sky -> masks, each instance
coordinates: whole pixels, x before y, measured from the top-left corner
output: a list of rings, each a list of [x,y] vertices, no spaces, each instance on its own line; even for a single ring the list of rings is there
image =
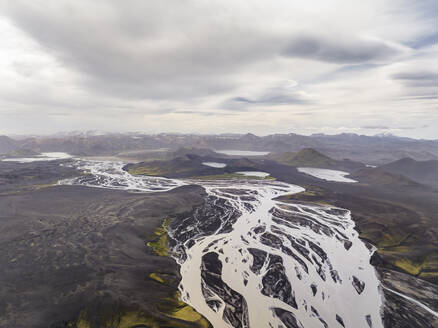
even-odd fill
[[[138,131],[148,133],[170,132],[193,133],[254,133],[260,135],[291,132],[303,134],[321,133],[334,134],[346,132],[370,135],[386,133],[417,138],[438,139],[438,0],[314,0],[310,1],[294,0],[93,0],[0,0],[0,134],[45,134],[76,130],[96,130],[114,132]]]

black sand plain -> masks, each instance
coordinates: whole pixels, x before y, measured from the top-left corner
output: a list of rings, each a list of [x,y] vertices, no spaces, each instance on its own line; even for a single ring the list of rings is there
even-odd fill
[[[202,203],[203,189],[196,186],[185,186],[166,193],[144,194],[78,186],[56,186],[48,182],[75,174],[67,168],[59,168],[58,163],[42,164],[19,164],[12,170],[10,164],[4,165],[0,201],[0,327],[122,327],[124,321],[142,321],[131,317],[144,317],[142,322],[150,322],[150,327],[199,326],[198,324],[167,317],[166,311],[158,309],[162,301],[166,310],[172,311],[170,303],[177,307],[182,305],[174,300],[179,278],[177,265],[171,258],[157,255],[145,243],[155,238],[154,232],[166,218],[172,218],[191,211]],[[171,278],[164,284],[150,278],[151,273],[159,273]],[[131,320],[125,319],[129,313]]]

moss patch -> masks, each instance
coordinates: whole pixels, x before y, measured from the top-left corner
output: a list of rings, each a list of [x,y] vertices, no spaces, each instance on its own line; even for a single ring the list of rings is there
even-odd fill
[[[309,148],[305,148],[300,151],[296,153],[288,152],[270,155],[269,157],[276,161],[280,163],[297,167],[302,166],[306,166],[326,168],[330,168],[336,166],[336,161],[325,155],[313,149]]]
[[[76,322],[69,323],[67,327],[78,328],[133,328],[138,327],[159,328],[187,328],[191,327],[200,328],[206,328],[211,327],[208,321],[188,305],[177,299],[178,295],[175,298],[162,300],[167,304],[165,311],[154,314],[141,310],[125,309],[120,309],[115,313],[107,313],[104,311],[96,316],[99,317],[98,323],[95,321],[96,313],[91,314],[86,310],[81,311]]]
[[[97,311],[92,312],[86,309],[81,311],[76,321],[68,324],[67,326],[73,328],[134,328],[138,327],[159,328],[208,328],[212,325],[200,314],[192,307],[181,300],[179,292],[176,291],[172,296],[156,300],[155,307],[152,312],[119,305],[115,305],[99,306]],[[161,226],[157,228],[154,232],[156,240],[146,243],[153,249],[155,254],[161,256],[168,256],[169,252],[167,243],[168,239],[167,228],[171,219],[166,219]],[[148,275],[149,278],[157,282],[171,287],[176,285],[176,276],[166,273],[157,273],[153,272]]]
[[[180,166],[178,163],[174,163],[171,161],[155,161],[148,163],[143,163],[133,166],[129,167],[127,170],[129,174],[136,175],[161,176],[172,176],[186,173],[194,170],[195,167],[189,166],[184,166],[184,165],[189,165],[189,163],[182,162]]]
[[[411,259],[407,258],[401,258],[394,261],[394,265],[408,273],[412,275],[418,275],[421,271],[425,265],[425,260],[417,262]]]
[[[159,274],[155,273],[150,273],[149,275],[149,279],[150,278],[160,283],[164,283],[165,282],[164,280]]]
[[[223,173],[225,174],[216,175],[196,176],[192,177],[192,179],[203,180],[240,180],[244,179],[257,180],[274,180],[276,179],[270,176],[265,177],[249,176],[245,176],[241,174],[235,173]]]
[[[148,166],[144,165],[142,166],[129,169],[128,168],[128,172],[132,175],[140,175],[159,176],[164,175],[166,172],[156,167]]]
[[[154,232],[154,233],[157,237],[152,241],[147,242],[146,245],[152,248],[155,254],[161,256],[169,256],[168,239],[167,228],[170,222],[170,219],[167,219],[163,222],[162,226],[157,228]]]
[[[192,307],[181,300],[179,292],[176,292],[172,298],[165,299],[166,302],[158,306],[158,310],[170,317],[184,321],[190,322],[196,324],[197,327],[201,327],[206,328],[211,327],[210,323]]]
[[[327,198],[324,193],[322,189],[315,186],[308,185],[310,186],[304,186],[305,190],[304,191],[297,193],[285,195],[279,198],[279,200],[285,201],[289,200],[304,201],[322,204],[326,205],[330,204],[326,201]]]
[[[148,275],[149,278],[157,282],[165,285],[172,286],[175,284],[177,280],[175,275],[170,274],[166,273],[159,273],[153,272]]]

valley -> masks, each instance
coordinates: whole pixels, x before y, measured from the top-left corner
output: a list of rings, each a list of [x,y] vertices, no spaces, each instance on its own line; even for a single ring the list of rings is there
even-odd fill
[[[56,283],[60,278],[70,256],[77,256],[82,271],[69,283],[75,291],[56,298],[47,297],[40,305],[52,310],[39,313],[24,306],[22,298],[12,301],[11,291],[3,290],[2,294],[9,304],[16,304],[14,311],[9,310],[3,314],[6,321],[41,322],[41,327],[51,321],[51,327],[73,324],[82,327],[98,327],[112,320],[120,320],[116,327],[132,327],[133,322],[142,325],[178,324],[203,327],[251,327],[264,321],[263,326],[306,327],[320,326],[335,327],[403,327],[407,321],[411,327],[433,327],[437,323],[436,280],[436,238],[433,211],[437,193],[429,187],[386,171],[347,161],[338,162],[316,151],[306,149],[293,156],[297,162],[277,162],[269,155],[259,154],[245,158],[234,154],[229,156],[207,151],[178,150],[177,157],[127,164],[123,161],[80,158],[4,161],[0,163],[4,178],[2,198],[16,209],[2,217],[16,232],[18,225],[22,231],[16,238],[4,240],[14,261],[22,264],[14,270],[27,273],[26,263],[32,267],[42,267],[29,276],[37,283],[39,270],[49,270],[54,284],[46,287],[53,291],[66,289],[67,285]],[[60,247],[59,251],[38,256],[32,262],[22,246],[27,234],[42,235],[37,225],[61,227],[65,219],[72,222],[66,231],[51,228],[52,238],[41,245]],[[46,198],[56,201],[43,209],[33,206],[27,220],[8,221],[7,217],[22,217],[26,208],[16,206],[24,201],[35,204]],[[76,301],[90,291],[91,286],[101,291],[86,305]],[[66,252],[61,245],[77,245],[80,240],[92,242],[79,248],[80,253]],[[73,308],[69,314],[55,315],[56,303]],[[71,211],[75,203],[87,203],[77,215]],[[316,163],[311,172],[302,172],[298,164],[311,166]],[[140,284],[139,275],[145,277],[152,289]],[[138,296],[126,298],[132,288],[138,289]],[[63,260],[52,267],[47,265],[47,260],[56,262],[59,255]],[[346,300],[363,306],[345,307]],[[9,285],[17,284],[8,272]],[[413,202],[405,199],[407,189]],[[148,254],[140,266],[141,254]],[[84,230],[90,223],[93,230]]]

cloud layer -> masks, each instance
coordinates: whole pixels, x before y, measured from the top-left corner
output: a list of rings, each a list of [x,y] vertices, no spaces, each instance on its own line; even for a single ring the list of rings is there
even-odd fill
[[[411,136],[438,138],[437,132],[423,127],[437,122],[437,73],[430,69],[438,53],[435,19],[438,9],[434,1],[423,1],[419,4],[402,0],[371,0],[360,4],[345,0],[315,1],[305,5],[302,1],[232,1],[170,0],[166,1],[116,0],[48,0],[44,1],[2,0],[0,4],[0,78],[5,81],[0,87],[0,133],[48,133],[62,130],[93,129],[118,131],[137,130],[148,132],[170,131],[203,133],[216,132],[254,132],[259,134],[294,131],[302,133],[347,131],[369,133],[394,130]],[[402,126],[419,127],[403,131]],[[370,126],[382,128],[378,129],[360,128]]]

